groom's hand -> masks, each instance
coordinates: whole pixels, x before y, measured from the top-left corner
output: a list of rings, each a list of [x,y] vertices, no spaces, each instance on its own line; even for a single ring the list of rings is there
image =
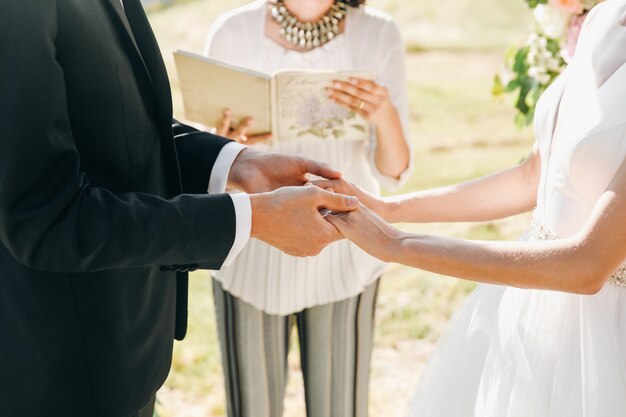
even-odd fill
[[[304,185],[309,181],[306,174],[312,174],[319,177],[330,179],[337,179],[341,177],[341,173],[322,163],[298,156],[285,155],[277,153],[270,153],[260,152],[247,148],[239,154],[232,165],[228,180],[228,186],[251,194],[271,191],[282,187]]]
[[[303,257],[318,255],[328,244],[344,238],[333,225],[324,219],[320,211],[326,209],[336,212],[346,212],[356,209],[359,203],[357,198],[329,192],[313,186],[304,187],[287,187],[268,193],[250,195],[252,207],[252,224],[251,237],[259,239],[281,250],[290,255]]]

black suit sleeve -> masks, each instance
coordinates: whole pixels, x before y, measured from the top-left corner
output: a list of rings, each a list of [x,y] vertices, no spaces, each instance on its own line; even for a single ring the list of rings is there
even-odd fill
[[[81,160],[75,144],[69,119],[63,69],[56,59],[56,43],[57,30],[55,1],[4,0],[0,17],[0,156],[0,240],[18,262],[35,269],[62,272],[76,272],[170,264],[197,264],[209,268],[219,268],[228,254],[235,237],[235,216],[232,201],[228,195],[184,195],[168,200],[153,195],[140,193],[115,193],[110,190],[91,186],[87,177],[81,170]]]
[[[211,172],[220,150],[226,145],[233,142],[228,139],[215,135],[197,130],[192,127],[182,124],[174,119],[172,127],[176,143],[177,152],[181,175],[181,179],[184,193],[197,194],[207,193],[207,191]]]

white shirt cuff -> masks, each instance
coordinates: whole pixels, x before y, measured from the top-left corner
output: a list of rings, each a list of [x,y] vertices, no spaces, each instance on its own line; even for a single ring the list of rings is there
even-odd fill
[[[224,193],[226,189],[229,175],[232,165],[234,161],[242,150],[246,149],[246,147],[236,142],[232,142],[223,147],[218,156],[212,169],[209,182],[208,193],[211,194],[215,194]]]
[[[234,243],[223,265],[227,266],[231,264],[246,245],[250,238],[251,230],[252,212],[250,199],[248,195],[244,193],[230,194],[234,206],[236,221],[236,230]],[[208,194],[218,194],[226,192],[228,178],[232,165],[237,157],[246,147],[238,143],[233,142],[224,146],[220,152],[213,166],[209,182]]]
[[[250,238],[251,231],[252,211],[249,195],[244,193],[230,194],[232,199],[235,211],[236,221],[236,233],[234,242],[228,255],[222,266],[229,266],[236,258],[246,245]]]

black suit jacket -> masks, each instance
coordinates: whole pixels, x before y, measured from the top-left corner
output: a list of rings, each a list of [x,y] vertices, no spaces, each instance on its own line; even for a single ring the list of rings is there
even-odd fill
[[[139,0],[125,0],[125,13],[118,0],[1,0],[0,9],[0,417],[79,416],[129,416],[149,401],[168,375],[174,336],[182,338],[186,324],[187,271],[198,267],[219,268],[231,248],[235,233],[235,211],[229,195],[205,195],[213,163],[227,140],[173,123],[169,82],[159,50]]]

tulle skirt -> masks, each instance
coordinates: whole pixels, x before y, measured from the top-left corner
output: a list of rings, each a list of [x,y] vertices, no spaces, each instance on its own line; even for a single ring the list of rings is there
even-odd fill
[[[451,327],[443,337],[424,373],[408,413],[410,417],[626,417],[626,288],[607,284],[597,295],[583,296],[549,291],[529,290],[487,285],[479,286],[453,318]]]

